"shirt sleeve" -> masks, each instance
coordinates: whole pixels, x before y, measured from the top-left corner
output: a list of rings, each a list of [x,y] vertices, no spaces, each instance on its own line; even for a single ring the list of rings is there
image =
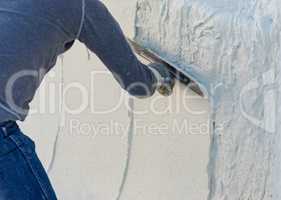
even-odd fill
[[[141,97],[147,97],[152,95],[155,91],[157,82],[151,70],[145,65],[140,62],[134,54],[125,37],[119,25],[102,2],[98,0],[85,0],[85,13],[83,25],[78,39],[82,42],[93,52],[97,55],[111,72],[122,88],[128,91],[131,95]]]

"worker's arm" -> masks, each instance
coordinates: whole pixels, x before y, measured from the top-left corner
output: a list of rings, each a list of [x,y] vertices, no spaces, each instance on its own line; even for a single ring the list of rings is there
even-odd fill
[[[98,0],[85,0],[85,16],[81,33],[78,39],[82,42],[92,51],[98,56],[112,73],[121,86],[128,91],[131,95],[141,97],[147,97],[152,95],[158,87],[159,77],[155,76],[155,70],[151,70],[145,65],[138,60],[132,51],[119,25],[104,5]]]

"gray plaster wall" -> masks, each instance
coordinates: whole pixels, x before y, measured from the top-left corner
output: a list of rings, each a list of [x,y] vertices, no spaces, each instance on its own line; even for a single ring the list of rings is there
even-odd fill
[[[280,11],[281,3],[277,0],[253,0],[249,1],[239,0],[139,0],[137,8],[136,33],[136,39],[142,44],[159,54],[168,61],[178,66],[202,86],[209,98],[213,126],[211,130],[211,142],[209,168],[209,200],[219,200],[280,199],[280,90]]]

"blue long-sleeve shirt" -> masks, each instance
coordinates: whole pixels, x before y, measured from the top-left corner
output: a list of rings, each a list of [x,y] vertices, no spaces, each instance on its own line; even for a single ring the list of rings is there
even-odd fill
[[[99,0],[1,0],[0,3],[0,109],[0,122],[11,120],[24,120],[29,110],[29,104],[32,100],[35,93],[47,72],[55,65],[58,56],[70,48],[76,39],[82,42],[101,59],[123,88],[128,90],[130,94],[137,96],[149,96],[154,93],[156,81],[151,71],[136,58],[126,40],[119,25],[106,8]],[[143,83],[139,86],[131,87],[135,83]]]

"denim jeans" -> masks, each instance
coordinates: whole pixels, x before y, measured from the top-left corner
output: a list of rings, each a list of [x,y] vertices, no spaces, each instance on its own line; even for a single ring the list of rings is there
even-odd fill
[[[41,163],[36,154],[34,142],[27,136],[22,133],[15,122],[0,123],[0,200],[56,200],[57,198],[46,173]]]

